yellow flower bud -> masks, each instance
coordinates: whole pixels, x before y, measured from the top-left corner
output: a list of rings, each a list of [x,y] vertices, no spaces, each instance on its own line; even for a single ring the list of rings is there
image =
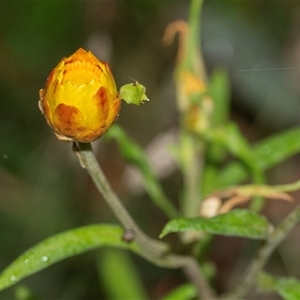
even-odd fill
[[[46,119],[48,124],[52,127],[58,139],[66,141],[91,142],[103,135],[117,118],[121,103],[113,76],[109,66],[106,62],[100,61],[91,53],[80,48],[74,54],[67,58],[63,58],[48,76],[45,88],[40,90],[40,97],[39,106]]]

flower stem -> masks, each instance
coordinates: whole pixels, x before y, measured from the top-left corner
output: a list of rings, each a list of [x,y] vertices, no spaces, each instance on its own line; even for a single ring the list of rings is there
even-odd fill
[[[76,143],[77,149],[75,149],[76,153],[78,156],[81,164],[88,172],[97,188],[102,195],[104,199],[113,211],[119,222],[123,225],[125,230],[132,230],[135,234],[135,239],[142,248],[145,253],[153,257],[160,255],[163,253],[167,252],[169,247],[166,244],[153,239],[147,236],[143,232],[132,218],[128,212],[111,187],[98,163],[95,157],[90,143]]]
[[[197,288],[198,292],[202,299],[214,299],[214,295],[205,279],[197,262],[193,257],[178,255],[170,253],[170,247],[165,243],[151,238],[144,233],[132,218],[122,203],[112,189],[97,161],[92,150],[91,144],[77,143],[74,146],[74,150],[79,159],[81,166],[86,169],[101,194],[106,202],[110,207],[119,221],[124,227],[125,230],[132,230],[135,234],[135,240],[141,250],[144,257],[155,264],[159,266],[170,268],[183,268],[186,274]]]
[[[222,295],[221,299],[240,299],[244,297],[250,289],[253,289],[259,273],[265,265],[270,256],[274,250],[282,241],[296,225],[300,220],[300,204],[292,212],[272,231],[264,245],[259,249],[256,255],[248,269],[245,274],[244,278],[241,283],[237,285],[237,286],[232,292]]]

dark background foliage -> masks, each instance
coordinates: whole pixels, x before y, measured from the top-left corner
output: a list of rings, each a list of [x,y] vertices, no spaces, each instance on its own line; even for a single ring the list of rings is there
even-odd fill
[[[118,87],[135,79],[145,85],[151,102],[141,107],[123,105],[118,121],[135,140],[145,147],[160,134],[177,127],[174,86],[172,76],[176,55],[177,43],[167,48],[162,43],[162,37],[166,26],[170,21],[187,18],[189,1],[125,1],[0,1],[0,223],[0,269],[4,268],[14,259],[29,247],[53,234],[85,224],[115,221],[113,216],[74,157],[70,144],[57,141],[37,107],[38,90],[44,86],[48,74],[63,56],[68,56],[81,47],[93,51],[95,55],[111,64]],[[300,4],[296,1],[205,1],[202,22],[202,49],[208,73],[216,66],[224,67],[229,71],[232,87],[232,118],[238,122],[247,138],[253,142],[264,136],[299,124],[300,67]],[[97,253],[92,252],[66,260],[23,281],[39,299],[95,299],[104,298],[95,264]],[[126,183],[132,178],[124,178],[125,163],[113,142],[106,143],[101,140],[94,143],[100,160],[110,181],[143,228],[153,236],[157,236],[166,219],[150,202],[146,195],[128,188]],[[228,282],[228,273],[244,268],[247,257],[240,261],[239,268],[233,270],[233,263],[240,254],[249,249],[241,239],[235,239],[217,238],[212,247],[210,256],[217,266],[218,274],[215,284],[220,292],[235,282]],[[180,272],[159,269],[138,258],[134,257],[147,290],[152,298],[157,298],[184,279]],[[300,247],[295,230],[274,256],[269,267],[282,276],[286,273],[300,277],[299,265],[294,263]],[[269,181],[275,183],[289,182],[299,178],[299,158],[296,157],[269,172]],[[268,203],[265,211],[273,222],[278,223],[293,205],[276,202]],[[181,178],[179,172],[175,171],[162,181],[169,196],[177,202]],[[15,291],[15,287],[3,292],[1,298],[11,298]]]

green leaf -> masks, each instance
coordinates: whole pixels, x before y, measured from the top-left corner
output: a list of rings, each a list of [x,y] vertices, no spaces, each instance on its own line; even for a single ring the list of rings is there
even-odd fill
[[[127,84],[122,86],[119,93],[120,94],[120,98],[124,100],[128,104],[133,104],[138,105],[143,104],[144,101],[149,101],[145,93],[146,93],[146,88],[142,85],[136,81],[137,82]]]
[[[192,1],[190,7],[188,24],[189,22],[189,29],[187,35],[187,39],[185,43],[186,50],[184,51],[184,55],[178,67],[186,70],[190,70],[193,74],[203,75],[202,57],[199,57],[200,53],[201,53],[200,48],[200,19],[203,1]]]
[[[148,299],[147,295],[143,288],[143,283],[141,279],[140,275],[134,266],[133,262],[129,254],[123,251],[115,249],[104,249],[100,251],[99,256],[98,269],[101,281],[101,285],[104,289],[106,293],[108,299]]]
[[[250,175],[253,182],[257,184],[260,184],[264,182],[264,175],[258,165],[250,145],[241,132],[236,124],[232,123],[228,123],[227,125],[220,126],[205,133],[204,136],[212,145],[217,145],[225,147],[229,153],[235,157],[239,160],[241,164],[244,164],[245,169]],[[260,210],[263,204],[263,198],[257,197],[252,200],[251,207],[258,211]],[[210,178],[206,174],[205,181],[206,185],[204,191],[204,195],[211,189],[210,182],[206,182],[209,178],[213,185],[216,180],[211,180],[212,175]]]
[[[103,224],[98,225],[90,225],[67,231],[53,236],[39,243],[28,250],[20,256],[5,269],[0,275],[0,291],[16,283],[22,279],[66,258],[76,255],[101,246],[112,246],[125,249],[129,249],[139,254],[138,246],[133,242],[129,243],[122,240],[123,230],[121,227],[113,225]]]
[[[230,83],[227,71],[222,69],[215,69],[212,74],[210,80],[209,88],[209,92],[213,99],[214,104],[213,121],[214,126],[218,126],[224,124],[228,119],[230,107]]]
[[[197,291],[194,285],[190,284],[191,283],[186,283],[174,289],[162,298],[160,299],[163,300],[176,300],[174,299],[186,300],[195,299],[197,296]]]
[[[265,272],[260,272],[257,278],[257,285],[259,289],[260,290],[266,292],[273,292],[275,289],[277,282],[276,278]]]
[[[289,130],[282,133],[277,134],[267,138],[255,144],[252,149],[253,155],[258,166],[262,172],[267,170],[277,165],[287,159],[295,155],[300,152],[300,128],[298,127]],[[225,186],[234,185],[241,182],[246,180],[249,176],[246,168],[241,164],[237,162],[232,163],[221,171],[215,181],[210,183],[212,184],[209,187],[206,191],[206,193],[210,193],[214,190]]]
[[[292,277],[285,277],[277,278],[265,272],[261,272],[258,277],[258,286],[260,290],[270,292],[276,292],[282,296],[284,300],[291,300],[300,299],[300,281]]]
[[[185,218],[175,219],[168,222],[163,229],[160,238],[172,232],[182,232],[190,230],[202,230],[208,233],[231,236],[236,236],[257,239],[265,239],[267,236],[269,228],[269,224],[265,217],[262,216],[253,211],[241,209],[236,209],[212,218],[203,218],[199,217],[195,218]]]
[[[210,143],[222,146],[226,148],[230,154],[237,158],[248,167],[250,171],[254,172],[258,172],[256,160],[255,160],[250,146],[248,142],[240,131],[237,125],[233,123],[229,123],[227,124],[210,130],[202,136]]]
[[[299,138],[300,132],[300,127],[294,128],[281,133],[276,134],[259,142],[254,145],[254,154],[256,161],[257,159],[258,164],[262,170],[266,170],[280,163],[290,157],[300,152],[300,142]]]
[[[113,125],[105,136],[107,138],[112,138],[116,140],[119,146],[119,148],[123,156],[126,160],[134,165],[141,173],[143,177],[144,181],[145,188],[151,199],[154,203],[157,206],[170,218],[176,218],[178,215],[176,208],[174,207],[165,194],[159,181],[155,175],[142,148],[135,142],[128,137],[121,127]]]
[[[277,288],[278,292],[283,298],[287,300],[291,300],[300,299],[300,281],[294,278],[290,277],[288,278],[283,278],[279,279],[278,285]]]
[[[212,122],[213,126],[221,126],[225,124],[228,120],[229,113],[230,107],[230,84],[227,72],[222,69],[215,69],[212,74],[210,80],[209,89],[209,93],[213,100],[214,106],[214,110],[212,116]],[[209,186],[211,182],[214,182],[220,171],[220,167],[223,166],[226,158],[226,149],[224,146],[217,144],[208,144],[207,147],[207,151],[205,151],[205,161],[203,175],[202,185],[202,189],[205,193],[205,188]]]

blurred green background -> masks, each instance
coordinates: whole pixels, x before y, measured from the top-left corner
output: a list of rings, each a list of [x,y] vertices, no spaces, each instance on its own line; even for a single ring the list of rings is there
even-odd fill
[[[70,55],[80,47],[90,50],[98,57],[110,63],[118,86],[136,80],[147,86],[147,95],[152,101],[140,107],[123,105],[118,123],[124,127],[130,136],[148,150],[147,154],[155,156],[155,150],[164,136],[173,136],[177,123],[174,86],[172,76],[176,55],[176,44],[166,48],[161,42],[166,25],[174,20],[187,18],[189,1],[119,1],[0,1],[0,270],[4,269],[17,256],[34,244],[55,233],[86,224],[115,221],[85,172],[80,167],[71,150],[71,144],[57,141],[37,107],[38,90],[44,86],[47,76],[62,57]],[[208,73],[215,67],[220,66],[228,70],[232,84],[232,118],[238,122],[247,138],[253,142],[265,136],[299,124],[300,68],[300,4],[296,1],[287,2],[251,1],[206,1],[203,8],[202,29],[202,49]],[[101,251],[94,251],[63,261],[21,282],[30,288],[37,299],[109,299],[97,270],[97,264],[101,264]],[[139,183],[131,184],[130,170],[120,155],[115,143],[100,140],[93,143],[104,170],[113,186],[142,227],[155,238],[166,221],[162,213],[158,211],[144,194]],[[224,238],[217,238],[212,247],[211,258],[216,265],[218,272],[215,285],[220,293],[234,283],[234,278],[228,281],[228,274],[239,272],[232,265],[242,252],[245,244],[243,240],[231,238],[229,243],[224,243]],[[143,283],[151,298],[156,299],[185,279],[180,271],[159,269],[133,255]],[[300,276],[300,269],[294,260],[300,249],[299,239],[295,239],[299,230],[295,229],[271,262],[269,268],[278,273]],[[299,178],[299,156],[268,172],[269,183],[289,183]],[[181,177],[171,161],[160,172],[167,193],[174,202],[178,202]],[[294,204],[267,202],[266,212],[274,223],[278,223]],[[0,299],[12,299],[18,287],[13,287],[0,294]],[[157,156],[156,163],[162,165],[166,158]],[[240,261],[240,269],[245,266],[246,261]]]

